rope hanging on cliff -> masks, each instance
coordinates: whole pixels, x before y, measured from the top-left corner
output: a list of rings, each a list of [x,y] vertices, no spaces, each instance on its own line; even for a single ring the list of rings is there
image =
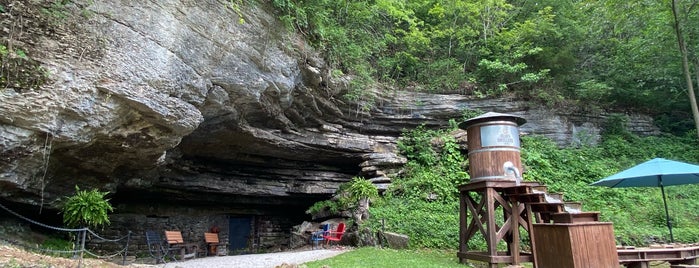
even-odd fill
[[[43,173],[41,179],[41,200],[39,208],[39,214],[41,214],[43,209],[44,201],[44,193],[46,185],[46,177],[48,169],[51,151],[52,151],[52,146],[53,136],[50,132],[46,132],[46,139],[44,143],[42,161],[43,159]]]

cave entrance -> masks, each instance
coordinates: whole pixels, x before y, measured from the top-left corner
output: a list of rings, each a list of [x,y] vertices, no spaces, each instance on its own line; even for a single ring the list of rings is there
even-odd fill
[[[254,248],[255,242],[254,235],[252,235],[252,230],[251,226],[253,221],[252,216],[230,216],[229,219],[229,249],[234,252],[238,252],[247,250],[249,246]]]

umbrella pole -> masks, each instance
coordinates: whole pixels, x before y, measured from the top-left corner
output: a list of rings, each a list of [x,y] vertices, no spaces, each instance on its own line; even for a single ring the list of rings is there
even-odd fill
[[[665,195],[664,188],[662,181],[662,177],[660,176],[658,176],[660,185],[665,208],[667,225],[669,230],[671,243],[674,243],[674,240],[672,230],[672,224],[669,215],[668,208]]]

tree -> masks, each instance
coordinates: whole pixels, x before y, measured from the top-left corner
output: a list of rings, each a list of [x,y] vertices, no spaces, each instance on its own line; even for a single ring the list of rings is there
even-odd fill
[[[683,72],[687,86],[687,90],[695,125],[697,137],[699,138],[699,108],[698,108],[692,80],[689,59],[689,53],[686,42],[683,35],[682,28],[683,28],[678,17],[678,0],[672,0],[672,10],[674,22],[673,25],[677,39],[678,47],[682,57]],[[698,1],[693,1],[691,5],[684,11],[687,18],[696,5]],[[699,68],[699,56],[696,56],[698,65],[693,67]],[[697,83],[699,83],[699,69],[697,72]]]
[[[372,182],[362,177],[353,177],[347,189],[347,192],[351,201],[356,203],[356,207],[353,215],[355,222],[359,224],[368,217],[368,215],[370,200],[372,198],[378,197],[378,190],[372,183]]]

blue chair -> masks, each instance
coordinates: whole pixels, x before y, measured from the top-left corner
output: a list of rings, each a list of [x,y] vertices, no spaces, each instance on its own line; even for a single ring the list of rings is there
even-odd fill
[[[329,224],[323,224],[322,226],[321,224],[322,231],[317,231],[312,233],[310,240],[313,249],[319,248],[319,242],[324,240],[324,236],[328,233],[330,226]]]

